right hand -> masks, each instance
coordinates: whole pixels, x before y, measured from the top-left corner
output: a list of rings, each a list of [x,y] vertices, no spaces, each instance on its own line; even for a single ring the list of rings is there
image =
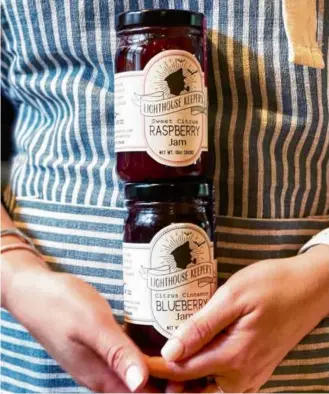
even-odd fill
[[[15,267],[15,261],[19,268],[7,283],[4,306],[27,328],[35,339],[42,344],[49,354],[80,384],[95,392],[120,392],[135,391],[143,387],[148,379],[148,370],[143,355],[115,321],[107,301],[91,286],[72,275],[52,272],[45,266],[40,264],[39,258],[27,251],[18,250],[6,253],[2,256],[7,266]],[[25,269],[20,269],[23,262]]]

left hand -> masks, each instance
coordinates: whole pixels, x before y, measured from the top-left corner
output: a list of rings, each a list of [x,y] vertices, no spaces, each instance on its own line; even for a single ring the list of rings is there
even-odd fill
[[[157,377],[179,381],[185,381],[214,374],[218,384],[224,392],[256,392],[271,376],[274,370],[290,350],[322,320],[329,312],[329,247],[320,245],[312,248],[304,254],[290,258],[262,261],[251,265],[234,274],[215,294],[208,304],[180,327],[162,349],[163,358],[148,358],[150,374]],[[218,391],[217,386],[205,388],[207,392]]]

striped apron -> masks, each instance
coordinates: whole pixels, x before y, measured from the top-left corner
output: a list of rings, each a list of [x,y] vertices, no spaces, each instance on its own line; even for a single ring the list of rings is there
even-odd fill
[[[92,284],[109,302],[118,320],[122,321],[123,306],[121,248],[124,216],[122,186],[115,172],[113,125],[113,68],[115,48],[114,16],[123,11],[145,8],[183,8],[206,13],[209,32],[208,60],[209,64],[209,119],[210,145],[214,154],[214,174],[210,174],[215,190],[216,240],[220,284],[241,268],[258,260],[293,256],[312,235],[329,226],[329,193],[328,38],[329,2],[318,0],[318,36],[326,65],[322,71],[288,63],[289,46],[285,32],[280,0],[148,0],[128,1],[88,0],[82,1],[54,0],[4,0],[1,5],[2,31],[2,88],[18,109],[14,131],[15,153],[13,158],[10,184],[4,194],[4,201],[17,226],[31,237],[53,270],[69,272]],[[13,317],[5,309],[1,313],[1,388],[2,392],[84,392],[88,391],[77,385]],[[329,392],[329,318],[326,318],[295,347],[277,368],[262,390],[268,392]]]

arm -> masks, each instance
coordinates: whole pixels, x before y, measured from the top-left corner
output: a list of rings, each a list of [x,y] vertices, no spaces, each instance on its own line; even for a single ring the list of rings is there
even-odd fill
[[[27,250],[14,250],[6,253],[1,258],[1,306],[9,310],[8,299],[11,286],[16,274],[22,271],[27,271],[31,270],[37,272],[49,271],[49,268],[43,260]],[[1,204],[1,230],[14,228],[15,226],[8,214]],[[8,236],[1,238],[1,246],[20,243],[25,243],[19,237],[8,235]]]
[[[107,302],[93,287],[73,276],[65,273],[52,272],[43,260],[30,251],[20,249],[6,252],[2,255],[1,272],[1,295],[2,305],[26,327],[30,332],[74,379],[81,384],[96,392],[126,392],[128,386],[132,392],[144,385],[148,377],[148,373],[143,356],[115,321]],[[1,207],[1,225],[2,229],[15,227],[13,223],[3,207]],[[15,236],[7,236],[2,238],[2,245],[13,243],[24,242]]]

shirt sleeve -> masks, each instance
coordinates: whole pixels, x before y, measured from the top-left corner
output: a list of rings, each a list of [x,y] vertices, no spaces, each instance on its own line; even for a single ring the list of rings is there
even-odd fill
[[[326,228],[312,237],[300,250],[299,253],[300,254],[306,251],[312,247],[318,245],[323,244],[329,246],[329,228]]]

